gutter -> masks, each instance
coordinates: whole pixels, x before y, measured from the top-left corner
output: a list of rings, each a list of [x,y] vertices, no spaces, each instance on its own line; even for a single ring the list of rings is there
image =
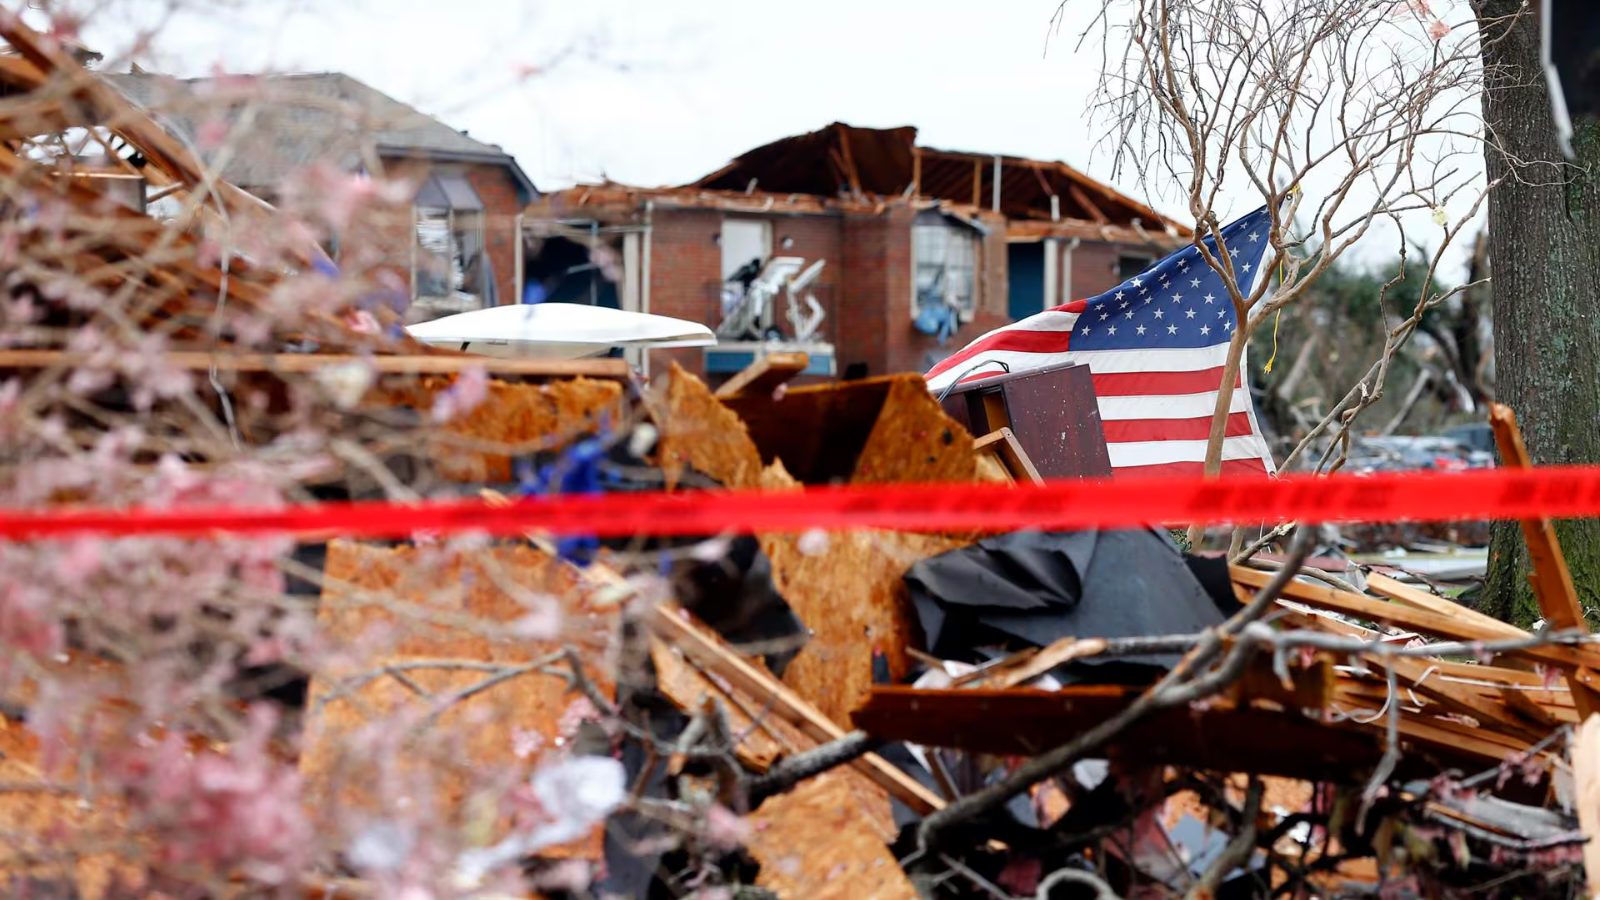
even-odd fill
[[[529,177],[511,155],[501,152],[446,151],[388,145],[378,145],[373,148],[379,157],[421,158],[429,161],[444,162],[479,163],[505,166],[510,172],[519,189],[519,200],[524,206],[537,201],[542,196]]]

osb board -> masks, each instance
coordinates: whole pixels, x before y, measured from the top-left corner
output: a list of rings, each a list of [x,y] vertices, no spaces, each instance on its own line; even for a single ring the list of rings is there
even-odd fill
[[[0,716],[0,785],[13,789],[0,789],[0,892],[8,893],[12,877],[24,877],[42,882],[61,881],[72,885],[83,900],[101,900],[116,879],[125,885],[141,883],[143,867],[109,852],[91,853],[86,849],[97,845],[128,845],[129,839],[112,799],[103,796],[93,808],[74,795],[16,788],[50,783],[42,772],[38,740],[20,724]],[[57,861],[27,863],[24,859],[57,856]]]
[[[539,450],[556,449],[597,431],[605,419],[616,425],[621,415],[623,385],[616,381],[577,378],[530,384],[489,381],[487,397],[464,416],[441,425],[441,434],[427,440],[427,452],[443,478],[466,482],[505,482],[513,479],[511,452],[528,456]],[[454,378],[429,377],[407,389],[387,391],[383,396],[385,402],[414,406],[425,413],[431,410],[435,395],[451,386]]]
[[[719,700],[725,710],[733,733],[742,737],[734,750],[742,764],[763,773],[779,758],[814,748],[817,743],[788,721],[769,711],[764,699],[737,689],[719,679],[713,680],[684,658],[680,652],[658,640],[651,640],[651,658],[655,670],[658,690],[679,708],[685,711],[699,709],[704,698],[710,697]],[[874,830],[885,843],[892,842],[896,835],[891,802],[886,791],[852,766],[835,769],[836,777],[843,780]],[[760,668],[760,661],[752,659],[751,664]]]
[[[300,768],[312,796],[337,808],[376,808],[395,799],[393,784],[383,784],[383,776],[415,784],[447,820],[466,822],[468,776],[499,778],[508,786],[523,781],[532,768],[571,739],[571,713],[578,698],[563,678],[537,673],[516,676],[450,706],[426,731],[424,742],[413,748],[382,747],[387,759],[406,761],[398,770],[380,767],[368,740],[370,724],[427,716],[435,704],[386,673],[343,696],[336,690],[352,676],[373,673],[391,662],[457,660],[519,665],[572,645],[579,649],[588,676],[609,696],[615,696],[609,661],[615,613],[595,602],[593,587],[573,568],[529,547],[502,545],[466,552],[424,547],[383,548],[335,540],[329,544],[320,621],[324,638],[345,651],[341,664],[313,674]],[[492,672],[430,668],[403,673],[412,684],[435,697],[446,697],[481,682]],[[504,627],[542,607],[553,603],[560,620],[544,620],[559,630],[553,638],[532,638]],[[596,859],[600,851],[597,834],[568,853]]]
[[[525,545],[501,545],[474,551],[453,550],[443,546],[384,547],[337,540],[328,544],[324,573],[325,581],[318,615],[321,634],[348,653],[377,657],[393,655],[457,656],[481,660],[522,661],[551,650],[555,645],[537,644],[511,634],[505,625],[530,614],[559,609],[561,637],[590,646],[609,637],[613,613],[593,607],[591,590],[575,568]]]
[[[389,811],[423,809],[427,820],[457,831],[498,840],[511,825],[508,816],[481,812],[486,801],[492,808],[529,777],[536,765],[557,759],[573,738],[576,722],[562,720],[575,699],[560,678],[535,672],[511,677],[452,704],[448,699],[485,683],[485,672],[428,668],[402,670],[410,685],[383,675],[346,694],[334,694],[326,681],[314,686],[300,765],[310,797],[345,817],[354,809],[378,817]],[[600,859],[603,830],[597,828],[585,839],[539,852],[544,857]],[[408,656],[371,661],[402,666],[421,661]],[[408,738],[396,741],[373,739],[379,730]],[[430,723],[424,720],[443,705],[443,713]],[[412,685],[431,696],[418,696]]]
[[[657,460],[670,489],[679,483],[686,468],[695,470],[730,488],[750,487],[760,478],[761,460],[741,418],[719,401],[701,380],[674,363],[664,379],[664,386],[651,390],[652,409],[659,435]]]
[[[816,535],[762,534],[761,547],[771,560],[773,584],[812,633],[805,646],[786,669],[783,681],[840,725],[848,726],[851,712],[864,701],[872,686],[873,653],[885,655],[891,677],[898,682],[907,675],[911,661],[906,649],[919,641],[902,577],[914,562],[965,545],[967,541],[941,536],[869,530],[829,532],[821,541]],[[779,462],[763,472],[761,486],[773,489],[798,487]]]
[[[746,848],[760,866],[756,884],[774,891],[783,900],[912,900],[918,895],[882,841],[867,827],[846,784],[837,777],[826,775],[804,782],[789,793],[771,797],[748,819],[751,829]]]
[[[946,415],[927,389],[925,379],[915,374],[895,377],[891,384],[884,405],[860,454],[851,477],[852,483],[908,482],[950,482],[971,481],[975,479],[977,452],[973,446],[973,437],[962,426]]]

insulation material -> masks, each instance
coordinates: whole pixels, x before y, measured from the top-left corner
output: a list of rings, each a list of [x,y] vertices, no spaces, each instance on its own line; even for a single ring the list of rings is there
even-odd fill
[[[763,700],[704,674],[678,651],[657,640],[651,642],[651,658],[656,673],[657,689],[682,710],[699,709],[703,698],[711,697],[719,701],[726,712],[732,733],[742,737],[734,751],[742,764],[757,771],[765,771],[780,758],[813,748],[818,744],[793,724],[768,711]],[[852,766],[834,770],[834,776],[845,782],[854,799],[880,840],[890,843],[897,835],[888,793]],[[752,665],[761,666],[757,660],[751,660]]]
[[[783,680],[837,723],[848,725],[851,712],[864,701],[871,688],[874,653],[885,655],[891,677],[897,682],[907,676],[911,661],[906,649],[918,642],[903,577],[913,562],[965,545],[963,541],[941,536],[866,530],[761,535],[762,548],[771,560],[774,584],[813,636],[787,668]],[[763,472],[760,487],[771,489],[799,488],[779,462]]]
[[[582,377],[531,384],[489,381],[487,397],[464,415],[443,425],[441,433],[428,439],[426,452],[445,479],[464,482],[506,482],[514,479],[512,458],[560,448],[620,420],[623,385],[618,381],[587,379]],[[429,377],[403,390],[389,391],[384,398],[389,402],[412,406],[425,412],[432,409],[436,395],[452,386],[454,378]]]
[[[351,651],[341,668],[317,673],[312,682],[301,767],[311,795],[339,810],[378,808],[411,792],[430,798],[440,818],[486,839],[509,824],[491,808],[539,764],[568,751],[580,723],[592,709],[561,677],[529,671],[489,685],[482,664],[526,665],[569,644],[579,648],[589,677],[610,697],[608,642],[615,620],[573,568],[529,547],[503,546],[468,552],[413,547],[383,548],[337,541],[329,544],[321,621],[329,639]],[[402,746],[372,743],[379,730],[368,726],[398,720],[414,729],[412,741]],[[587,839],[542,855],[599,858],[601,847],[598,829]],[[415,667],[422,661],[459,661],[469,668]],[[402,666],[399,677],[384,673],[384,666]],[[325,792],[332,783],[341,786],[336,799]],[[446,702],[469,690],[466,700]]]
[[[770,798],[748,819],[752,827],[746,848],[761,867],[755,883],[774,891],[781,900],[915,900],[917,893],[882,841],[875,836],[863,820],[844,781],[831,774],[802,783],[791,792]]]
[[[666,378],[665,388],[658,390],[653,398],[654,415],[660,434],[657,456],[669,490],[678,485],[686,469],[692,469],[730,488],[750,487],[760,479],[761,459],[743,421],[735,413],[718,401],[703,382],[674,363]]]

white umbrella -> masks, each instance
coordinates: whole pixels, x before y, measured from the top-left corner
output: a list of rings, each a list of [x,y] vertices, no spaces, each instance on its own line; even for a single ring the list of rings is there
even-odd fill
[[[580,304],[542,303],[490,307],[407,326],[408,333],[424,343],[495,357],[524,357],[571,358],[602,355],[614,347],[644,347],[655,348],[715,346],[715,335],[706,325],[669,317]]]

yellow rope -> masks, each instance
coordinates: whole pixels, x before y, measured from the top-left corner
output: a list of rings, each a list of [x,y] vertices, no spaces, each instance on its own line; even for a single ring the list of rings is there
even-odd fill
[[[1273,352],[1262,368],[1264,373],[1270,373],[1278,351],[1278,333],[1281,322],[1282,308],[1277,309],[1275,317],[1273,335]],[[1285,279],[1285,266],[1286,260],[1280,262],[1278,273],[1281,287]],[[1294,184],[1286,196],[1292,197],[1300,192],[1302,187],[1298,184]]]

